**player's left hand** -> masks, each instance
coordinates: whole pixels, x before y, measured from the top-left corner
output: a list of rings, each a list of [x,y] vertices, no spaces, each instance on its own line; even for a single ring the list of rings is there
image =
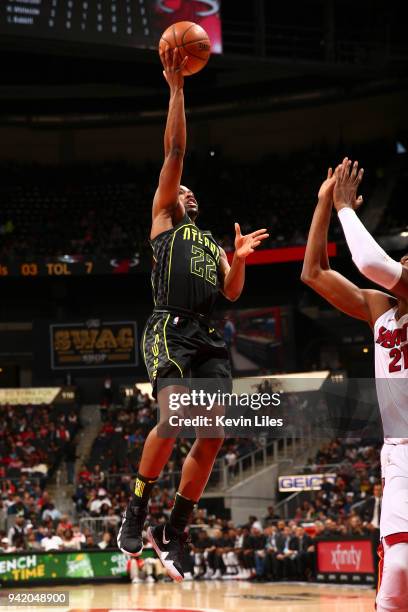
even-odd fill
[[[357,197],[357,191],[362,180],[364,172],[362,168],[358,169],[358,161],[353,162],[346,157],[340,165],[335,169],[335,177],[336,179],[334,187],[333,196],[334,205],[337,211],[338,211],[345,207],[351,208],[355,210],[360,207],[363,201],[362,197]]]
[[[235,255],[240,259],[245,260],[250,254],[254,252],[256,248],[260,245],[262,241],[270,237],[265,228],[257,230],[251,233],[246,235],[242,235],[239,223],[235,223]]]
[[[322,183],[319,190],[318,195],[318,201],[323,202],[328,202],[332,204],[333,191],[336,179],[335,175],[331,167],[329,166],[326,179]]]

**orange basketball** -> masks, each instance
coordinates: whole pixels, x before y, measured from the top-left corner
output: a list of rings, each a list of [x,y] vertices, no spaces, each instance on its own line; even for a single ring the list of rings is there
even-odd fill
[[[187,55],[188,59],[185,67],[183,71],[184,76],[192,75],[200,71],[207,64],[211,51],[211,43],[207,33],[202,27],[195,23],[188,21],[182,21],[169,26],[162,34],[159,45],[159,52],[164,51],[166,44],[173,48],[179,48],[182,59]]]

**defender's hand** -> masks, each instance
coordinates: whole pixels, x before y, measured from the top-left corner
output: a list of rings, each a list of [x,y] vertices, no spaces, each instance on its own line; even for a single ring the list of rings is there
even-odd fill
[[[245,260],[247,256],[254,252],[255,249],[260,245],[262,241],[269,237],[266,229],[261,229],[244,236],[241,234],[241,230],[239,224],[235,222],[235,230],[236,234],[235,239],[235,253],[238,258]]]
[[[163,74],[172,92],[182,88],[184,84],[184,78],[182,72],[187,62],[188,58],[187,56],[183,59],[181,59],[181,55],[178,48],[173,49],[169,46],[166,46],[165,50],[159,54],[164,68]]]
[[[358,209],[363,202],[363,198],[361,196],[357,197],[357,191],[363,177],[364,171],[362,168],[358,171],[358,162],[356,161],[352,164],[351,160],[346,157],[340,165],[336,167],[335,176],[335,182],[333,194],[334,204],[337,212],[343,208],[348,207],[354,210]]]

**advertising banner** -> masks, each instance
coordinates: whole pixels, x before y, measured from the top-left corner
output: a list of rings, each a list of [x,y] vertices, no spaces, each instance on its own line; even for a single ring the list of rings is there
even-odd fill
[[[102,321],[97,319],[76,323],[52,324],[49,326],[51,359],[51,370],[67,370],[91,368],[134,367],[138,365],[137,336],[137,325],[135,321]]]
[[[54,402],[61,392],[61,387],[40,387],[38,388],[18,388],[0,389],[0,405],[24,405],[28,404],[35,405],[50,404]]]
[[[321,540],[316,542],[317,566],[317,580],[340,582],[371,583],[374,581],[374,565],[373,544],[372,540],[365,538],[351,538],[342,540]]]
[[[71,552],[35,553],[17,554],[0,554],[0,583],[7,583],[12,582],[16,585],[36,581],[52,581],[62,579],[120,578],[126,576],[126,556],[118,551],[73,551]]]
[[[330,483],[335,484],[336,474],[330,473],[325,474],[314,474],[292,475],[288,475],[279,477],[279,492],[290,492],[303,491],[320,490],[324,479]]]

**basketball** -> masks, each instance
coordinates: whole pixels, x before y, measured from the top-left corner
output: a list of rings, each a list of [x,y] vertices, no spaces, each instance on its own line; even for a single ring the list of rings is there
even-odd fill
[[[199,72],[207,63],[209,59],[211,51],[211,43],[207,33],[203,28],[194,22],[186,21],[182,21],[171,25],[162,34],[159,45],[159,52],[163,52],[168,44],[172,49],[179,48],[183,60],[187,54],[188,58],[185,68],[183,70],[183,75],[188,76]]]

